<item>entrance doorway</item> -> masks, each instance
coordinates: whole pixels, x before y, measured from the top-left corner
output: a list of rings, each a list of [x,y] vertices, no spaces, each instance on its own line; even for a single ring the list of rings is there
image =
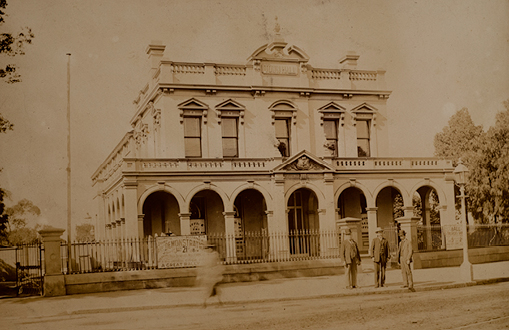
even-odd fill
[[[303,254],[310,255],[315,255],[319,249],[319,244],[318,237],[316,234],[319,229],[318,211],[318,201],[314,192],[305,188],[301,188],[292,193],[292,194],[288,200],[287,206],[290,252],[293,255]]]

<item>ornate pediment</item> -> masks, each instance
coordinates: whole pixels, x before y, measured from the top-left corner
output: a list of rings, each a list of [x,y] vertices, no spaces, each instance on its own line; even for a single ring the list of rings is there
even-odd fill
[[[280,171],[334,171],[330,166],[319,159],[305,150],[301,151],[301,152],[285,161],[285,162],[278,166],[274,170],[275,172]]]

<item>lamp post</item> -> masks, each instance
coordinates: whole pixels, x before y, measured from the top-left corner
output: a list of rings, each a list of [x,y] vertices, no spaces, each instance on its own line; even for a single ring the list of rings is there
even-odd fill
[[[468,248],[467,225],[465,195],[465,185],[467,181],[468,172],[469,172],[468,168],[464,165],[460,159],[457,166],[453,171],[455,178],[456,183],[460,188],[461,208],[462,233],[463,251],[463,261],[460,267],[460,271],[461,277],[465,282],[469,282],[473,281],[473,270],[472,265],[469,261]]]

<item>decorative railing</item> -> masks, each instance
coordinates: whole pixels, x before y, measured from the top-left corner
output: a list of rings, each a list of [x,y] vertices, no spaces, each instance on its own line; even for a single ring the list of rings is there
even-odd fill
[[[333,165],[338,170],[398,170],[429,169],[437,169],[452,168],[452,164],[451,160],[432,158],[364,158],[366,159],[358,158],[337,158],[332,160]]]
[[[340,70],[328,69],[312,69],[312,79],[337,79],[339,80],[341,75],[341,71]]]
[[[377,72],[375,71],[350,71],[349,76],[350,80],[371,80],[373,81],[377,79]]]
[[[215,74],[218,75],[238,75],[245,76],[246,74],[246,67],[244,66],[223,65],[222,65],[215,65]]]
[[[180,63],[179,63],[172,63],[171,67],[171,71],[176,74],[204,74],[205,72],[205,65],[203,64]]]
[[[69,252],[67,243],[63,242],[61,246],[62,258],[62,273],[67,274],[118,271],[124,271],[171,268],[195,267],[200,265],[200,254],[207,244],[213,244],[219,253],[221,262],[225,264],[243,264],[339,258],[340,235],[336,231],[300,230],[295,231],[270,233],[266,231],[252,232],[246,232],[239,235],[230,235],[223,233],[213,233],[206,235],[176,236],[165,236],[127,239],[118,239],[88,242],[73,242]],[[71,258],[69,270],[68,256]]]

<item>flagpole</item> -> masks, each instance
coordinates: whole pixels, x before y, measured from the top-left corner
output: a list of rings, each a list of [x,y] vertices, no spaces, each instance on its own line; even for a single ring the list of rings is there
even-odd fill
[[[67,255],[68,259],[67,270],[67,274],[70,274],[71,270],[71,131],[70,108],[70,62],[71,54],[67,53],[68,58],[67,71],[67,123],[68,127],[67,148],[67,156],[68,160],[67,173],[67,245],[68,251]]]

